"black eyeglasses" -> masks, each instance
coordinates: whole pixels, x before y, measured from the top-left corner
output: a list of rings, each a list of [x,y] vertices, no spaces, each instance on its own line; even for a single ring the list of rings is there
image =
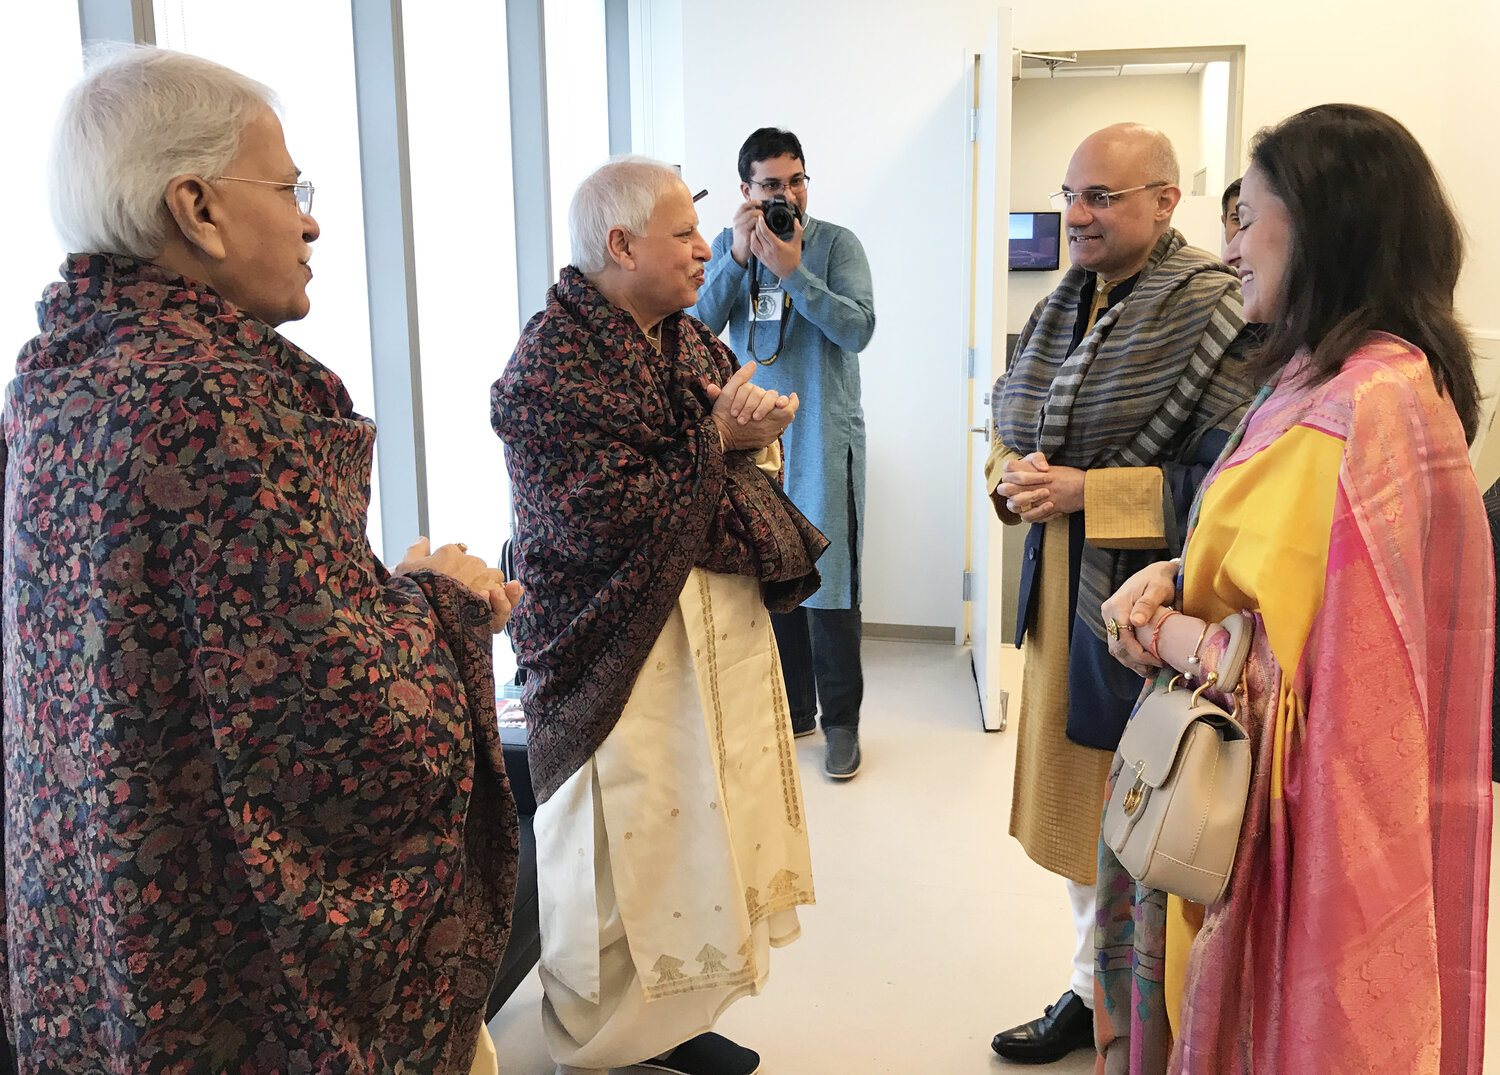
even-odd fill
[[[763,181],[750,180],[749,185],[758,186],[772,196],[777,196],[788,190],[799,191],[804,189],[810,180],[810,176],[800,173],[783,182],[780,178]]]

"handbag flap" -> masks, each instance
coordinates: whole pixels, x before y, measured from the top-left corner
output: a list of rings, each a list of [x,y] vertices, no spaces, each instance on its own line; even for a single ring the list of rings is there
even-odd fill
[[[1172,690],[1157,686],[1140,705],[1125,729],[1117,749],[1126,770],[1137,772],[1145,783],[1154,788],[1160,788],[1171,772],[1182,738],[1193,724],[1200,721],[1214,727],[1222,739],[1227,741],[1249,738],[1243,728],[1233,716],[1201,696],[1195,704],[1192,690],[1180,687]]]

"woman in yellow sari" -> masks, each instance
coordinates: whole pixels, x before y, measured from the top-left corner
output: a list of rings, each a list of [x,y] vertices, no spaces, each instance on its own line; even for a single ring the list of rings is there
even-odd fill
[[[1488,759],[1494,587],[1487,519],[1466,453],[1479,413],[1470,346],[1453,315],[1453,293],[1462,260],[1462,234],[1431,165],[1410,133],[1387,115],[1352,105],[1325,105],[1297,114],[1257,137],[1238,201],[1241,230],[1229,246],[1242,279],[1246,316],[1270,329],[1258,361],[1268,383],[1199,494],[1183,559],[1143,569],[1102,606],[1115,657],[1139,672],[1237,678],[1237,700],[1256,749],[1252,785],[1230,884],[1219,904],[1198,908],[1137,885],[1101,844],[1099,955],[1101,1073],[1404,1072],[1477,1075],[1482,1069],[1485,942],[1491,811]],[[1241,674],[1228,669],[1230,632],[1222,622],[1251,633]]]

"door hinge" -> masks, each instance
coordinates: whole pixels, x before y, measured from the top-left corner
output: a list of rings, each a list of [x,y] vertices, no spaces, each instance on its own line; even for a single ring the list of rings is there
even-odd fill
[[[978,108],[970,108],[968,118],[968,141],[976,143],[978,139],[979,127],[980,113]]]
[[[964,571],[962,577],[962,600],[967,601],[972,601],[972,572]]]

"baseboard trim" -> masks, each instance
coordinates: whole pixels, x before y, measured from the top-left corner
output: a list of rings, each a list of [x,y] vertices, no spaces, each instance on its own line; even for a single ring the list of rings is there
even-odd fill
[[[868,639],[928,642],[950,645],[955,643],[956,633],[954,628],[948,627],[917,625],[876,623],[867,621],[863,625],[863,636]]]

